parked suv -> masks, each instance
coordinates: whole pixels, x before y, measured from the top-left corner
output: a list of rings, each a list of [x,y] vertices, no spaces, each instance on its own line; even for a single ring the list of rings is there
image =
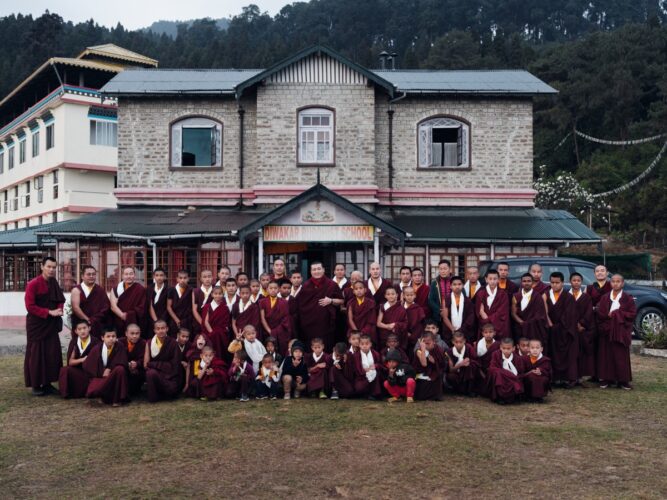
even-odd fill
[[[571,273],[578,272],[583,276],[583,285],[588,286],[595,282],[594,269],[596,264],[578,259],[559,257],[536,257],[530,258],[497,259],[492,261],[485,261],[480,264],[480,273],[482,277],[489,268],[495,268],[499,262],[507,262],[510,266],[509,278],[519,285],[521,275],[529,271],[530,266],[534,263],[541,264],[543,272],[542,280],[548,284],[550,274],[558,271],[562,272],[566,279],[566,286],[569,290],[567,282]],[[634,297],[637,309],[637,315],[634,327],[636,335],[641,337],[644,331],[658,331],[667,325],[667,293],[653,288],[626,283],[625,290]]]

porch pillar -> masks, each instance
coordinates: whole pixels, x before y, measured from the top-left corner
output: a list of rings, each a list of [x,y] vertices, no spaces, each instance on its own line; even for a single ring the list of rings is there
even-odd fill
[[[259,229],[258,232],[258,278],[264,271],[264,251],[263,244],[264,246],[263,233],[263,229]]]
[[[380,235],[378,234],[382,231],[380,229],[376,227],[375,229],[374,242],[374,261],[380,264],[382,270],[382,264],[380,254],[380,244],[379,239]]]

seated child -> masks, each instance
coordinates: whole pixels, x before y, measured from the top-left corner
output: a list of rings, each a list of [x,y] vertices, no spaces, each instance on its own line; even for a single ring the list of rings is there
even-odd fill
[[[141,338],[141,329],[135,324],[129,324],[126,329],[124,338],[119,339],[118,343],[123,345],[127,351],[128,367],[128,395],[133,396],[138,395],[145,380],[144,358],[145,356],[146,343],[145,339]]]
[[[488,397],[490,394],[490,390],[488,372],[491,360],[493,354],[500,349],[500,343],[494,339],[495,333],[495,327],[490,323],[486,323],[482,328],[482,335],[484,336],[473,345],[476,355],[477,360],[480,365],[480,382],[477,393]]]
[[[236,398],[243,402],[249,401],[249,392],[255,378],[255,373],[251,364],[248,360],[246,352],[242,350],[238,350],[234,354],[233,360],[228,372],[228,382],[226,390],[226,398]]]
[[[549,358],[543,355],[543,347],[539,339],[530,340],[529,347],[530,351],[526,361],[527,368],[523,378],[524,388],[525,394],[529,401],[537,402],[541,403],[551,389],[551,362]]]
[[[351,356],[355,354],[355,353],[359,351],[360,340],[361,336],[361,332],[357,331],[351,331],[348,336],[349,348],[347,353]]]
[[[267,354],[270,354],[275,365],[280,366],[284,358],[277,350],[277,340],[273,337],[270,336],[265,339],[265,343],[264,343]]]
[[[525,337],[521,337],[518,342],[515,348],[515,351],[518,355],[523,356],[529,356],[530,354],[529,343],[529,339]]]
[[[280,388],[280,375],[278,367],[270,353],[266,353],[263,357],[255,382],[255,395],[257,399],[265,399],[269,398],[273,400],[277,399]]]
[[[264,346],[257,338],[257,330],[251,325],[246,325],[243,330],[243,348],[252,364],[254,372],[257,373],[264,355],[267,352]]]
[[[440,334],[440,328],[439,324],[432,319],[425,319],[423,333],[430,333],[433,337],[435,344],[439,346],[443,353],[447,350],[449,346],[447,344],[442,338]],[[421,338],[420,336],[414,346],[414,350],[412,355],[412,359],[414,359],[414,355],[419,348],[419,341]]]
[[[59,390],[62,397],[67,398],[81,398],[85,397],[88,385],[88,378],[83,369],[83,364],[93,347],[100,342],[97,338],[90,335],[91,328],[88,321],[83,320],[75,326],[72,339],[70,342],[67,353],[67,365],[60,369],[59,378]]]
[[[415,399],[420,400],[442,400],[443,392],[443,379],[446,363],[442,349],[436,342],[433,334],[427,331],[425,331],[418,343],[418,349],[413,360],[413,366],[416,372],[416,382]]]
[[[331,357],[324,352],[324,342],[319,338],[314,338],[311,342],[311,353],[306,354],[305,361],[309,375],[306,389],[308,394],[312,397],[318,397],[321,399],[327,399],[327,394],[329,391],[329,368],[331,365]]]
[[[500,350],[493,353],[488,374],[490,385],[490,391],[491,399],[495,402],[502,405],[518,402],[520,397],[524,393],[523,378],[526,368],[524,358],[514,353],[514,342],[510,337],[504,337],[500,344]]]
[[[224,393],[228,375],[225,363],[220,359],[216,357],[213,347],[205,345],[202,349],[200,358],[191,360],[189,364],[188,380],[186,388],[187,394],[191,397],[198,398],[204,401],[209,400],[216,400]]]
[[[414,396],[416,385],[415,377],[416,373],[413,367],[402,360],[402,357],[397,350],[392,349],[387,354],[385,358],[385,362],[387,369],[387,380],[384,381],[384,387],[390,395],[388,402],[396,402],[402,397],[406,397],[406,401],[410,403],[414,402]]]
[[[380,398],[382,394],[383,380],[386,369],[382,363],[381,357],[379,353],[372,349],[372,341],[370,336],[363,334],[360,338],[359,350],[353,356],[355,367],[355,378],[354,387],[356,396],[366,397],[370,400],[374,400]]]
[[[284,392],[284,399],[289,401],[293,389],[295,399],[299,398],[302,391],[306,389],[309,376],[307,367],[303,358],[305,348],[299,340],[293,342],[290,348],[291,355],[286,357],[283,362],[282,369],[282,381]]]
[[[354,396],[354,366],[352,353],[349,352],[346,343],[340,342],[334,346],[331,365],[329,369],[329,377],[331,388],[331,399],[336,401],[339,397],[348,398]]]
[[[127,401],[127,377],[126,368],[128,363],[127,358],[127,352],[122,344],[118,345],[115,329],[112,327],[104,329],[101,343],[93,347],[83,364],[83,368],[90,379],[86,394],[86,398],[99,398],[102,402],[118,407],[122,403]]]
[[[386,362],[386,355],[390,350],[394,350],[398,352],[401,357],[401,363],[410,363],[409,359],[403,348],[399,347],[399,340],[398,335],[392,334],[387,337],[386,346],[380,353],[382,358],[383,362]]]
[[[475,396],[480,384],[481,376],[480,365],[476,358],[476,354],[472,345],[466,343],[466,337],[461,331],[455,331],[452,335],[452,346],[445,355],[448,363],[448,371],[446,377],[447,382],[455,393],[467,396]]]
[[[179,359],[181,366],[181,378],[180,376],[181,389],[183,388],[187,376],[188,364],[187,355],[192,345],[190,341],[190,332],[187,328],[179,327],[176,337],[179,354]]]

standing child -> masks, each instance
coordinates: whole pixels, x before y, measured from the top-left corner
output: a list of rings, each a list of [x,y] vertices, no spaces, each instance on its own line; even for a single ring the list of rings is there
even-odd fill
[[[310,397],[318,397],[321,399],[327,399],[327,394],[329,391],[329,369],[331,365],[331,357],[324,352],[324,344],[321,338],[314,338],[311,342],[311,352],[305,356],[305,362],[308,369],[309,376],[306,389]]]
[[[566,388],[574,388],[578,379],[578,362],[579,346],[578,317],[576,304],[572,295],[564,291],[564,275],[559,272],[555,272],[550,275],[550,282],[551,288],[548,293],[547,301],[550,330],[551,357],[553,366],[553,376],[556,384],[562,383]]]
[[[127,352],[128,367],[128,393],[130,397],[138,395],[145,380],[144,362],[146,345],[146,340],[141,337],[141,332],[139,326],[135,324],[129,324],[126,330],[124,338],[119,339],[119,344],[122,344]]]
[[[216,286],[211,293],[212,301],[204,306],[202,311],[203,321],[203,331],[207,334],[211,341],[215,352],[220,353],[220,358],[224,359],[226,355],[230,340],[229,338],[230,316],[229,309],[225,305],[223,298],[223,292],[221,288]]]
[[[238,287],[237,283],[235,279],[230,277],[226,281],[224,286],[225,288],[225,293],[224,297],[225,303],[230,314],[230,327],[231,325],[231,315],[234,304],[238,301]]]
[[[543,347],[539,340],[535,339],[530,341],[529,347],[530,351],[526,364],[527,368],[523,378],[524,388],[525,394],[529,401],[543,403],[543,399],[550,390],[551,378],[551,364],[550,359],[543,355]]]
[[[418,349],[415,354],[413,365],[417,374],[416,379],[417,384],[415,394],[416,400],[442,400],[443,392],[443,379],[446,363],[442,349],[437,345],[433,336],[431,333],[425,332],[418,344]]]
[[[250,282],[250,288],[251,294],[250,298],[251,302],[256,303],[260,300],[263,296],[261,292],[261,286],[259,280],[253,278]]]
[[[278,369],[271,354],[268,353],[263,356],[260,368],[255,381],[255,394],[257,399],[265,399],[269,398],[273,400],[277,399],[278,394],[280,387],[280,374]]]
[[[89,382],[86,394],[86,398],[99,398],[103,403],[118,407],[122,403],[127,401],[127,375],[126,371],[127,361],[127,353],[122,345],[118,344],[115,329],[111,328],[105,328],[103,333],[102,342],[93,347],[83,363],[83,368],[89,378]]]
[[[188,368],[188,361],[187,356],[192,346],[191,342],[189,341],[190,337],[190,332],[186,329],[181,327],[178,331],[176,339],[179,356],[179,360],[181,365],[180,384],[179,390],[182,390],[185,384]]]
[[[521,289],[512,296],[512,316],[515,326],[515,338],[524,337],[530,340],[535,339],[539,340],[544,346],[548,339],[548,325],[546,299],[545,295],[539,295],[533,287],[533,279],[531,273],[524,273],[521,278]]]
[[[59,389],[60,393],[63,398],[81,398],[85,397],[88,385],[88,377],[82,368],[87,356],[95,345],[101,342],[100,340],[90,335],[91,329],[89,322],[85,320],[79,320],[79,322],[74,328],[74,334],[68,348],[67,355],[67,365],[60,368],[59,379]]]
[[[329,378],[331,386],[331,399],[336,400],[341,397],[346,398],[351,398],[354,394],[354,372],[353,355],[349,352],[346,343],[339,342],[335,345],[332,356],[332,362],[329,371]]]
[[[186,388],[189,396],[203,400],[217,400],[225,391],[225,386],[227,379],[227,370],[224,361],[216,357],[214,349],[210,346],[204,346],[198,359],[193,359],[189,364],[188,382]]]
[[[413,286],[407,286],[402,289],[403,304],[406,311],[407,319],[407,324],[405,338],[405,345],[401,346],[404,352],[412,352],[417,341],[421,336],[424,330],[424,321],[426,317],[423,309],[420,305],[416,303],[416,294]]]
[[[282,364],[284,358],[281,354],[277,352],[277,340],[273,337],[267,337],[264,344],[266,351],[272,358],[274,364],[278,366]]]
[[[402,360],[400,354],[395,350],[389,351],[385,360],[387,371],[387,378],[384,382],[384,387],[391,397],[388,400],[389,403],[398,401],[401,397],[405,397],[408,403],[414,402],[414,397],[416,386],[416,380],[415,382],[416,373],[413,367]]]
[[[452,346],[446,354],[446,358],[448,363],[448,371],[446,377],[447,382],[455,393],[467,396],[476,396],[481,380],[481,375],[480,364],[477,360],[475,351],[472,345],[466,342],[466,336],[461,332],[454,332],[452,339]]]
[[[264,346],[257,338],[257,332],[252,325],[247,325],[243,331],[243,348],[247,355],[249,360],[252,364],[254,373],[257,373],[259,369],[263,357],[267,352]]]
[[[234,305],[232,309],[232,332],[234,335],[238,332],[242,332],[246,325],[252,325],[259,333],[261,329],[259,306],[251,300],[250,285],[243,285],[239,287],[239,298]]]
[[[381,350],[386,347],[386,341],[388,336],[393,333],[399,337],[399,344],[403,347],[407,347],[407,314],[404,306],[399,302],[397,291],[392,287],[388,287],[385,292],[385,302],[378,309],[377,328],[378,326],[378,342],[375,349]]]
[[[153,330],[153,326],[156,321],[160,319],[166,321],[168,320],[167,303],[168,287],[166,284],[166,271],[162,268],[158,267],[153,272],[153,286],[147,287],[148,319],[142,327],[142,338],[146,339],[150,338],[150,334]]]
[[[288,303],[283,299],[278,296],[279,287],[277,281],[271,281],[268,285],[268,297],[261,301],[259,305],[260,309],[260,319],[264,330],[265,336],[271,336],[276,338],[278,343],[278,351],[282,354],[286,354],[288,350],[287,344],[292,337],[291,322]]]
[[[520,397],[524,393],[523,376],[527,369],[524,359],[514,353],[514,341],[510,338],[503,338],[501,342],[499,351],[494,352],[489,369],[490,393],[492,401],[502,405],[518,402]]]
[[[193,318],[191,331],[196,334],[203,330],[203,324],[204,318],[202,313],[205,306],[211,302],[212,298],[211,293],[213,289],[213,275],[211,270],[202,270],[200,276],[201,285],[198,289],[193,290],[192,297],[192,314]]]
[[[481,329],[485,323],[493,323],[496,334],[496,338],[501,339],[511,337],[510,320],[509,301],[507,293],[498,287],[499,275],[497,270],[488,270],[485,277],[487,286],[478,292],[475,303],[475,307],[480,331],[479,335],[481,338]]]
[[[240,402],[245,402],[249,401],[249,392],[255,378],[255,373],[245,351],[241,350],[235,352],[228,374],[228,383],[225,395],[229,398],[237,398]]]
[[[371,298],[366,296],[366,289],[364,281],[357,281],[352,284],[351,288],[354,297],[348,301],[347,306],[348,328],[348,336],[351,331],[356,331],[369,336],[377,346],[377,335],[376,331],[377,317],[375,301]]]
[[[193,291],[189,284],[189,273],[185,270],[178,270],[177,281],[176,286],[168,291],[167,300],[167,310],[169,317],[169,335],[175,338],[178,330],[181,327],[192,330],[192,307],[193,302],[192,295]]]
[[[286,357],[282,366],[282,381],[284,392],[284,399],[289,401],[293,390],[295,399],[299,398],[302,391],[306,390],[307,384],[309,378],[308,369],[303,358],[305,348],[299,340],[292,342],[291,349],[291,355]]]
[[[571,288],[570,293],[575,300],[577,313],[577,326],[579,342],[578,370],[579,382],[580,383],[583,376],[596,377],[595,356],[595,315],[591,296],[583,292],[582,287],[583,276],[576,272],[571,274],[570,279]]]
[[[456,331],[461,331],[465,335],[467,342],[474,342],[477,338],[478,331],[476,325],[475,306],[470,298],[466,296],[463,290],[463,280],[458,276],[451,277],[451,293],[445,297],[443,304],[442,317],[444,326],[443,331],[443,339],[449,344],[451,344],[452,334]]]
[[[356,395],[366,397],[370,400],[374,400],[380,398],[382,394],[383,383],[385,368],[382,362],[380,354],[372,348],[371,338],[367,335],[360,336],[359,350],[354,354],[355,372],[355,379],[354,386]],[[395,295],[396,295],[395,289],[391,288]]]

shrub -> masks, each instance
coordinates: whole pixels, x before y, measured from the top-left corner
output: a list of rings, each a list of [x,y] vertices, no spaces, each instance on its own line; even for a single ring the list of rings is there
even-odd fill
[[[644,347],[654,349],[667,349],[667,327],[660,329],[660,331],[655,332],[651,331],[646,331],[643,338],[644,342]]]

